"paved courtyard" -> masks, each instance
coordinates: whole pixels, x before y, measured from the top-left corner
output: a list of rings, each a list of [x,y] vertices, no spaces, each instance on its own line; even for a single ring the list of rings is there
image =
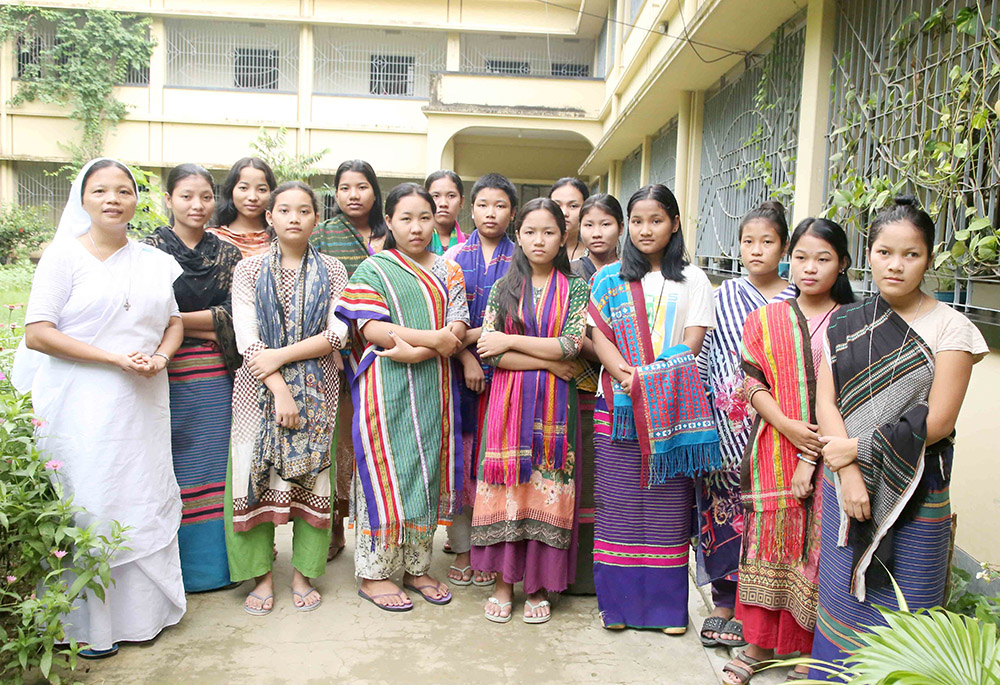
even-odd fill
[[[276,595],[275,611],[267,617],[251,617],[242,611],[241,602],[252,586],[248,583],[235,590],[188,596],[188,612],[181,624],[165,631],[151,644],[124,646],[116,658],[83,664],[75,676],[84,683],[420,683],[490,683],[659,683],[682,685],[706,685],[720,682],[718,675],[727,653],[721,648],[703,650],[696,632],[708,610],[693,585],[690,599],[692,627],[684,637],[669,637],[655,631],[612,632],[601,628],[595,597],[563,597],[556,606],[551,623],[533,627],[519,620],[524,595],[515,596],[515,619],[505,625],[490,624],[482,617],[482,606],[491,588],[453,588],[454,601],[440,608],[415,598],[415,610],[398,616],[381,611],[357,598],[353,570],[353,541],[316,584],[324,596],[324,604],[314,613],[296,613],[290,598],[290,527],[279,528],[276,584],[282,588]],[[432,571],[444,579],[451,557],[439,552],[445,535],[440,531]],[[777,673],[758,677],[754,683],[781,682]]]

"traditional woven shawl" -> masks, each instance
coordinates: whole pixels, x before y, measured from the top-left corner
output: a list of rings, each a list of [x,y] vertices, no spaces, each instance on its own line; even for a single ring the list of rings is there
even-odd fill
[[[479,233],[476,229],[458,250],[454,258],[463,271],[470,318],[470,328],[481,327],[490,292],[494,284],[507,273],[511,262],[514,246],[513,242],[505,235],[501,237],[488,265],[485,260]],[[468,389],[464,382],[459,384],[462,433],[473,436],[473,449],[467,460],[471,479],[476,479],[476,466],[482,432],[480,422],[483,408],[479,405],[488,403],[489,393],[478,394]],[[487,384],[491,381],[494,370],[492,366],[481,364]],[[470,347],[470,352],[478,358],[477,352]]]
[[[426,539],[434,534],[439,518],[446,518],[460,501],[462,457],[461,438],[458,432],[455,381],[450,361],[436,357],[411,365],[375,355],[376,347],[365,339],[358,326],[368,320],[392,322],[408,328],[430,330],[442,328],[447,324],[449,284],[443,283],[439,277],[393,248],[367,259],[355,272],[336,307],[337,315],[352,327],[352,347],[346,372],[351,385],[355,414],[352,423],[358,477],[365,495],[371,533],[385,544]]]
[[[791,478],[798,464],[798,450],[789,439],[757,414],[741,465],[741,490],[745,513],[743,558],[789,564],[802,560],[805,553],[809,508],[791,492]],[[807,320],[793,299],[769,304],[750,313],[743,328],[742,353],[747,401],[758,391],[768,391],[788,419],[815,423],[815,375]]]
[[[953,452],[950,437],[930,447],[925,446],[927,405],[934,372],[933,354],[924,341],[887,305],[877,296],[869,301],[842,308],[835,316],[828,330],[833,374],[839,408],[850,436],[858,438],[858,461],[870,498],[872,519],[864,522],[852,521],[842,510],[839,545],[849,544],[853,549],[852,591],[859,600],[864,601],[867,584],[877,587],[886,584],[888,576],[882,565],[892,572],[894,559],[893,529],[909,520],[908,502],[923,499],[918,493],[922,480],[925,487],[940,490],[949,481]]]
[[[490,410],[487,419],[483,468],[485,482],[510,486],[528,481],[533,467],[546,470],[554,470],[563,468],[567,452],[567,437],[568,383],[547,370],[514,371],[498,368],[494,375],[490,395]],[[539,337],[557,337],[561,335],[569,314],[570,281],[567,276],[554,269],[536,303],[529,284],[523,285],[520,306],[525,335]],[[502,330],[507,333],[516,333],[509,316]]]
[[[330,466],[331,422],[328,417],[329,409],[322,389],[323,371],[316,358],[286,364],[280,371],[298,407],[301,425],[296,429],[281,428],[276,424],[273,393],[261,382],[258,386],[258,400],[261,412],[261,422],[251,461],[249,500],[253,503],[267,489],[271,467],[284,480],[298,484],[306,490],[311,490],[319,473]],[[302,257],[288,311],[284,311],[280,291],[280,248],[276,240],[261,268],[255,289],[255,299],[261,343],[272,349],[291,345],[318,334],[326,328],[330,304],[330,283],[326,267],[317,251],[310,247]]]
[[[669,478],[680,476],[696,476],[721,468],[721,456],[718,446],[718,433],[696,364],[687,347],[676,346],[663,351],[658,360],[654,352],[641,281],[626,282],[619,277],[620,262],[603,268],[594,279],[589,310],[597,328],[616,345],[626,362],[635,369],[630,396],[608,372],[602,375],[605,397],[613,397],[613,416],[612,439],[618,441],[639,441],[643,460],[643,486],[661,484]],[[641,437],[637,431],[637,410],[640,415]],[[681,353],[681,358],[673,361],[667,355]],[[633,408],[637,399],[642,407]]]
[[[310,239],[311,243],[322,253],[336,258],[343,263],[347,271],[348,277],[351,277],[360,264],[369,257],[372,252],[358,232],[344,215],[338,214],[331,219],[320,224],[313,233]]]
[[[446,250],[456,246],[466,240],[467,238],[461,231],[459,223],[456,220],[453,231],[449,239],[449,243],[446,247],[442,243],[436,229],[433,232],[431,242],[428,246],[428,250],[442,256]]]

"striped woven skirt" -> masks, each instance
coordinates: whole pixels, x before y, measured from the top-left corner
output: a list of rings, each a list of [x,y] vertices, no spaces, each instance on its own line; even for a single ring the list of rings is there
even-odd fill
[[[868,589],[865,603],[858,602],[850,592],[852,550],[848,547],[838,547],[839,504],[831,472],[824,468],[821,552],[821,563],[819,567],[819,607],[812,657],[821,661],[838,662],[863,646],[857,634],[865,632],[865,626],[886,625],[875,605],[899,609],[892,587]],[[940,606],[944,601],[951,533],[951,514],[948,488],[929,492],[911,521],[898,528],[895,535],[895,567],[893,574],[911,610]],[[822,680],[827,675],[813,669],[810,677]]]
[[[669,479],[665,484],[646,488],[641,487],[641,458],[638,443],[611,441],[611,418],[603,398],[598,398],[594,423],[595,461],[595,503],[594,578],[600,612],[605,626],[625,626],[637,628],[665,628],[686,626],[688,622],[688,558],[692,524],[693,480],[685,477]]]
[[[182,515],[179,539],[182,573],[185,591],[194,592],[216,589],[230,584],[223,525],[223,502],[229,450],[233,384],[221,354],[210,345],[184,343],[168,366],[170,393],[171,427],[174,472],[181,491]]]

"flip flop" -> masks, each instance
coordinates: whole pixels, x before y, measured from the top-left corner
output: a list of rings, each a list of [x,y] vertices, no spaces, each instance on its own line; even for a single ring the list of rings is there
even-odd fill
[[[460,574],[463,578],[457,580],[453,578],[449,577],[450,584],[458,586],[468,586],[473,584],[473,577],[466,580],[464,578],[465,573],[471,571],[472,569],[471,565],[468,565],[463,568],[460,568],[454,565],[450,565],[449,570],[453,570]]]
[[[428,602],[435,605],[447,605],[452,599],[452,595],[449,590],[444,597],[438,598],[433,598],[425,594],[422,590],[430,588],[440,591],[442,583],[438,582],[435,584],[427,584],[420,586],[416,586],[412,584],[404,583],[403,585],[404,589],[412,590],[420,594],[423,599]]]
[[[263,597],[254,592],[250,592],[249,595],[261,601],[261,609],[255,609],[245,604],[243,605],[246,613],[255,616],[265,616],[269,614],[273,611],[273,600],[271,607],[267,608],[263,606],[268,600],[273,598],[273,593]]]
[[[496,581],[496,575],[493,579],[486,581],[477,581],[474,574],[472,581],[472,585],[479,587],[484,587],[494,585]]]
[[[793,670],[789,672],[784,682],[793,682],[801,680],[809,679],[809,673],[797,671],[793,669]]]
[[[492,622],[501,624],[505,624],[511,621],[512,617],[512,613],[510,613],[506,616],[489,614],[484,608],[484,614],[487,619]],[[501,603],[497,598],[492,596],[488,598],[487,602],[498,606],[501,611],[506,607],[511,606],[512,602],[505,602]]]
[[[704,633],[721,633],[727,622],[727,619],[717,616],[709,616],[704,622],[701,628],[700,634],[700,638],[702,645],[708,647],[715,646],[719,644],[718,638],[711,638]]]
[[[737,647],[746,646],[747,642],[743,635],[743,627],[741,622],[734,619],[728,620],[722,630],[717,631],[721,634],[734,634],[740,637],[736,640],[730,640],[719,638],[717,643],[730,647]]]
[[[544,616],[540,617],[522,615],[523,622],[529,624],[541,624],[547,622],[551,619],[551,608],[550,609],[550,613]],[[543,600],[538,603],[533,605],[531,601],[526,600],[524,605],[533,611],[536,609],[546,607],[551,607],[551,604],[548,600]]]
[[[311,604],[305,604],[305,597],[316,591],[318,593],[315,588],[311,587],[304,593],[300,593],[293,590],[292,592],[293,598],[293,604],[295,607],[296,611],[303,612],[310,612],[315,610],[321,605],[323,600],[321,596],[318,602]],[[303,603],[302,607],[294,603],[294,597],[299,597]]]
[[[103,650],[94,649],[89,647],[82,649],[78,652],[78,656],[85,659],[94,660],[107,658],[115,656],[119,650],[119,646],[116,642],[111,648]]]
[[[358,589],[358,596],[370,602],[379,609],[394,613],[407,612],[413,609],[413,603],[405,595],[402,591],[390,593],[385,593],[371,596]],[[398,606],[391,606],[380,604],[375,599],[392,596],[405,598],[408,603]]]

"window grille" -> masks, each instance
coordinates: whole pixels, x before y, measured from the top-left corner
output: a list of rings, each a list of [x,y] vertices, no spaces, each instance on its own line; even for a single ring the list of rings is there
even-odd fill
[[[41,208],[54,226],[57,224],[70,192],[71,181],[61,175],[54,175],[60,167],[56,164],[33,163],[27,162],[15,162],[16,186],[16,202],[21,207]]]
[[[641,186],[641,159],[642,149],[640,147],[623,160],[621,168],[620,201],[623,206],[627,203],[629,199]]]
[[[609,21],[605,19],[600,33],[597,40],[596,67],[596,76],[600,78],[605,78],[607,71],[607,65],[609,50],[609,41],[611,34],[609,31]]]
[[[446,68],[447,35],[443,32],[317,27],[314,31],[314,89],[316,93],[338,95],[374,95],[404,97],[428,98],[431,73],[442,71]]]
[[[778,199],[790,209],[795,167],[805,30],[801,13],[775,31],[769,52],[766,44],[752,51],[765,56],[730,82],[723,81],[720,88],[705,99],[698,215],[695,254],[703,259],[710,270],[720,273],[738,275],[741,271],[737,224],[746,213],[767,199]]]
[[[32,77],[41,67],[41,55],[43,48],[43,37],[36,35],[24,35],[18,37],[16,45],[16,53],[17,75],[18,79],[24,79]]]
[[[461,38],[461,71],[467,73],[485,73],[526,76],[554,76],[564,78],[585,78],[591,76],[596,50],[596,41],[584,39],[509,35],[491,36],[464,34]]]
[[[677,119],[675,118],[662,129],[652,141],[650,153],[650,182],[664,184],[673,191],[676,180],[677,128]]]
[[[1000,3],[992,0],[976,3],[939,3],[928,0],[904,0],[888,4],[849,0],[838,0],[834,49],[833,82],[827,154],[851,150],[828,164],[827,197],[832,198],[838,187],[838,173],[849,163],[860,178],[869,179],[886,176],[896,181],[903,177],[892,164],[906,153],[915,153],[936,140],[927,141],[928,132],[939,126],[942,115],[954,106],[952,73],[973,75],[969,100],[983,87],[981,53],[986,38],[977,19],[969,36],[953,26],[956,14],[962,7],[981,8],[986,23],[994,28],[1000,25]],[[928,287],[950,292],[956,307],[980,323],[1000,324],[999,267],[984,268],[982,273],[942,272],[937,279],[927,276]],[[978,216],[989,218],[994,229],[1000,225],[1000,172],[986,145],[957,163],[965,203],[972,204]],[[873,290],[862,231],[873,217],[866,211],[838,210],[834,216],[848,228],[854,267],[861,278],[861,286],[867,293]],[[956,231],[968,228],[964,208],[951,203],[937,214],[937,240],[949,247]],[[903,192],[916,194],[923,207],[932,208],[942,199],[932,192],[909,186]],[[944,15],[941,29],[925,30],[921,27],[939,9]],[[998,95],[995,79],[988,97],[994,103]],[[996,126],[995,117],[986,126]]]
[[[18,36],[15,46],[16,77],[21,80],[30,79],[53,63],[46,65],[46,53],[61,44],[56,35],[56,26],[42,21],[34,30],[32,35],[24,35]],[[131,64],[128,68],[125,79],[118,85],[135,86],[147,86],[149,82],[149,66]],[[54,64],[59,67],[66,66],[72,58],[64,51],[59,51],[55,58]]]
[[[180,87],[289,92],[295,92],[297,88],[299,30],[297,26],[235,22],[180,20],[169,20],[165,22],[166,38],[166,86]]]

